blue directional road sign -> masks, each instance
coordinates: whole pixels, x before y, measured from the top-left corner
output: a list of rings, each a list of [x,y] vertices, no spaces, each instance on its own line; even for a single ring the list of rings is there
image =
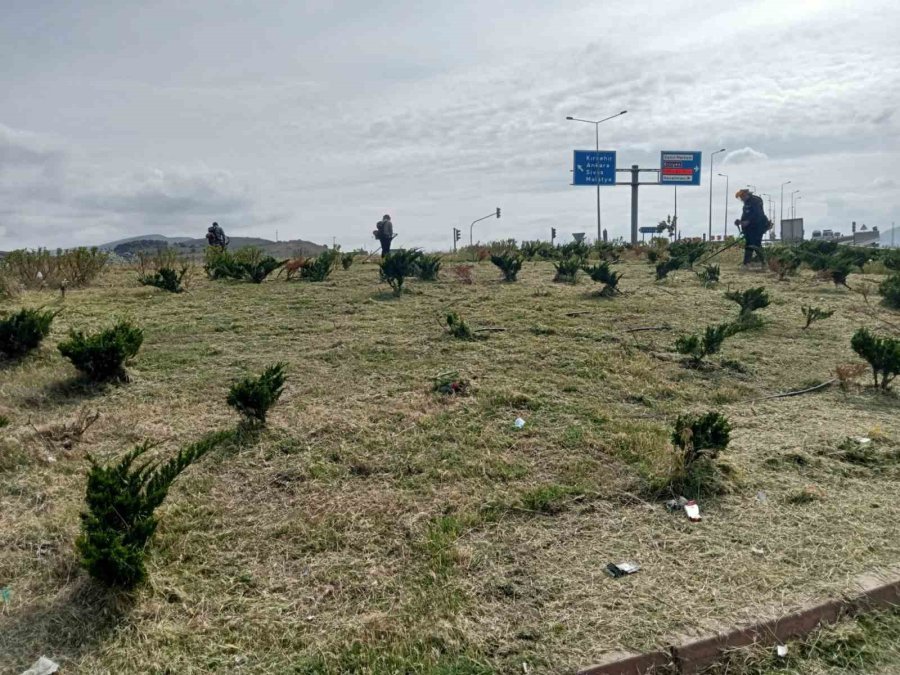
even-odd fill
[[[659,183],[662,184],[695,186],[700,185],[701,169],[701,151],[662,151],[661,154]]]
[[[574,159],[573,185],[615,185],[616,179],[616,151],[596,151],[574,150]]]

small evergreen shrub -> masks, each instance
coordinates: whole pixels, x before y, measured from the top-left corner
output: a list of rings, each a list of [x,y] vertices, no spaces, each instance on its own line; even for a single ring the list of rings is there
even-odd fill
[[[771,271],[777,274],[780,281],[784,280],[789,276],[794,276],[802,263],[800,255],[790,247],[786,246],[779,246],[767,249],[767,263]]]
[[[851,272],[851,263],[844,259],[838,258],[833,258],[828,264],[823,272],[831,279],[835,286],[843,286],[849,289],[847,282],[848,277]]]
[[[543,241],[524,241],[521,245],[520,250],[525,259],[530,261],[535,259],[548,260],[555,259],[558,255],[558,249],[549,242]]]
[[[884,279],[879,286],[879,293],[883,298],[883,303],[887,306],[894,309],[900,309],[900,273],[895,273]]]
[[[881,261],[885,268],[896,272],[900,272],[900,249],[882,249],[881,254]]]
[[[669,251],[671,258],[676,258],[683,261],[682,266],[692,270],[693,264],[703,256],[707,250],[707,246],[705,242],[685,239],[681,239],[670,244]]]
[[[592,246],[592,248],[598,255],[600,260],[615,263],[619,262],[622,254],[625,250],[624,246],[600,240],[596,240]]]
[[[6,316],[0,317],[0,358],[13,359],[22,357],[39,346],[42,341],[49,333],[52,322],[59,312],[23,308],[16,313]]]
[[[380,277],[382,281],[388,283],[396,296],[401,296],[405,279],[416,275],[419,260],[423,253],[417,249],[401,249],[391,252],[380,260]]]
[[[695,497],[704,493],[715,494],[722,491],[722,473],[716,462],[720,453],[726,449],[730,441],[731,428],[727,418],[716,412],[709,412],[703,415],[686,415],[677,417],[671,439],[675,450],[675,464],[666,486],[673,494]]]
[[[140,276],[138,280],[140,284],[155,287],[173,293],[180,293],[185,290],[182,283],[189,270],[189,266],[184,266],[179,273],[174,268],[164,267],[159,268],[151,274]]]
[[[557,257],[562,260],[576,258],[579,262],[579,267],[589,257],[590,251],[590,247],[583,241],[572,241],[558,247],[558,252]]]
[[[127,378],[124,367],[128,360],[136,355],[143,341],[143,331],[127,321],[120,321],[113,327],[91,335],[86,335],[80,331],[71,330],[68,341],[61,342],[58,346],[59,352],[92,382],[101,382]]]
[[[438,254],[434,254],[428,255],[424,254],[420,256],[417,265],[417,272],[416,276],[421,280],[426,281],[436,281],[442,264],[442,257]]]
[[[284,371],[285,364],[277,363],[265,369],[258,378],[247,378],[237,381],[231,386],[227,399],[227,404],[243,415],[248,422],[255,425],[265,425],[268,410],[277,402],[282,393],[286,377]]]
[[[655,267],[656,275],[656,280],[658,281],[666,278],[670,272],[674,271],[683,267],[685,262],[680,258],[670,258],[666,260],[657,262]]]
[[[230,432],[220,432],[184,448],[173,458],[164,463],[145,460],[135,465],[152,446],[147,443],[137,446],[117,462],[109,466],[101,466],[91,457],[85,498],[87,509],[81,516],[81,533],[76,542],[82,565],[92,577],[107,585],[131,589],[146,578],[145,556],[148,545],[159,523],[154,512],[164,501],[173,482],[185,469],[227,438]]]
[[[298,270],[300,279],[305,281],[316,282],[324,282],[330,276],[336,265],[339,253],[335,250],[325,250],[317,256],[303,260]]]
[[[619,282],[623,276],[622,273],[611,270],[608,262],[604,261],[594,266],[584,266],[582,269],[593,281],[604,284],[599,294],[603,297],[611,297],[622,292],[618,288]]]
[[[733,291],[724,293],[726,298],[735,302],[740,306],[740,316],[745,317],[756,310],[767,307],[770,303],[770,298],[762,286],[741,291]]]
[[[718,283],[720,278],[720,266],[716,264],[714,265],[705,265],[703,269],[697,275],[701,282],[706,286],[710,286]]]
[[[679,353],[690,357],[694,366],[699,365],[705,357],[719,352],[725,339],[739,332],[742,327],[736,324],[730,324],[726,323],[715,326],[707,326],[703,334],[699,336],[692,334],[680,337],[675,341],[675,349]]]
[[[505,251],[491,256],[491,261],[502,273],[506,282],[515,282],[517,279],[517,274],[522,268],[525,256],[511,251]]]
[[[900,372],[900,339],[876,336],[864,328],[859,328],[851,339],[851,346],[856,353],[868,362],[872,370],[875,386],[885,390],[889,389],[890,383]]]
[[[354,261],[356,254],[353,252],[342,253],[340,259],[341,265],[343,270],[348,270],[352,265]]]
[[[650,247],[646,251],[646,256],[649,264],[656,265],[660,260],[661,256],[661,252],[659,249]]]
[[[284,265],[288,261],[278,261],[271,256],[264,255],[262,251],[255,247],[245,247],[232,254],[229,250],[218,247],[208,247],[205,253],[206,259],[204,268],[211,280],[228,279],[250,281],[254,283],[261,283],[273,272]]]
[[[802,306],[801,309],[802,313],[806,320],[806,322],[803,328],[805,330],[809,328],[814,322],[827,319],[833,315],[834,310],[825,310],[818,307],[808,306]]]
[[[573,284],[577,282],[577,277],[583,263],[584,258],[572,256],[560,260],[554,263],[556,271],[553,281]]]
[[[10,426],[11,425],[11,421],[8,417],[4,415],[0,415],[0,429],[2,429]]]
[[[454,311],[448,311],[445,317],[446,327],[451,336],[457,339],[466,340],[474,340],[474,333],[468,323],[464,320]]]

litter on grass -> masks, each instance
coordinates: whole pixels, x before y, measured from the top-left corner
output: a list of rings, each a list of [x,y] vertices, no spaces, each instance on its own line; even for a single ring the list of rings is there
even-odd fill
[[[699,506],[693,499],[684,505],[684,510],[689,520],[693,522],[697,522],[701,520]]]
[[[788,647],[785,645],[776,645],[776,653],[778,657],[782,658],[786,658],[788,653]]]
[[[524,419],[520,417],[519,417],[515,419],[514,426],[518,429],[523,429],[526,423]]]
[[[20,675],[51,675],[59,670],[59,665],[50,659],[42,655],[32,666]]]
[[[615,564],[610,562],[606,568],[608,573],[614,578],[618,578],[624,576],[633,574],[637,572],[641,569],[640,565],[633,562],[628,561]]]

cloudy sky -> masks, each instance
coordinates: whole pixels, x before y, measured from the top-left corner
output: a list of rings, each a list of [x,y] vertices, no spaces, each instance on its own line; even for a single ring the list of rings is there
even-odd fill
[[[598,119],[627,108],[628,114],[601,125],[601,147],[617,151],[619,166],[658,167],[660,150],[698,149],[704,151],[703,186],[678,190],[680,222],[687,232],[703,233],[708,223],[708,153],[724,146],[714,171],[729,174],[731,191],[750,183],[778,200],[782,181],[799,190],[798,212],[811,228],[849,229],[851,219],[886,228],[900,219],[900,38],[897,0],[724,2],[652,0],[457,0],[451,3],[369,0],[282,2],[219,0],[94,1],[0,0],[0,248],[88,244],[147,233],[201,236],[214,218],[231,234],[295,238],[375,248],[370,232],[382,213],[392,213],[401,246],[449,247],[451,230],[502,206],[503,218],[477,224],[477,238],[547,238],[550,230],[596,233],[595,191],[569,185],[573,149],[594,147],[593,127],[564,120],[567,115]],[[608,187],[603,190],[603,223],[613,237],[629,235],[629,188]],[[641,189],[640,225],[652,225],[672,212],[673,189],[653,186]],[[725,222],[725,178],[714,177],[714,226],[719,233]],[[739,203],[728,198],[730,221]]]

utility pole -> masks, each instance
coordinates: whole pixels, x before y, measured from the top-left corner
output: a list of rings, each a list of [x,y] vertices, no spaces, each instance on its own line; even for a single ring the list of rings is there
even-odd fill
[[[781,184],[780,207],[780,221],[783,221],[783,217],[784,195],[784,186],[792,183],[791,181],[787,181]]]
[[[727,174],[723,174],[719,173],[718,176],[726,178],[725,201],[725,216],[724,225],[723,240],[727,238],[728,216],[728,209],[729,187],[729,177]]]
[[[713,160],[715,155],[727,151],[723,148],[710,154],[710,168],[709,179],[710,183],[709,194],[709,220],[708,224],[709,234],[709,240],[712,240],[712,205],[713,171]]]

